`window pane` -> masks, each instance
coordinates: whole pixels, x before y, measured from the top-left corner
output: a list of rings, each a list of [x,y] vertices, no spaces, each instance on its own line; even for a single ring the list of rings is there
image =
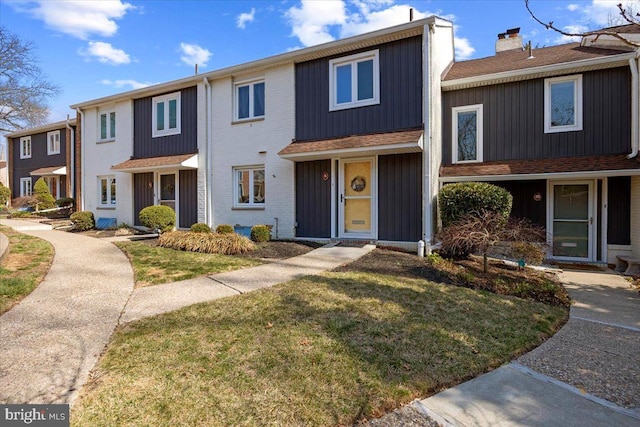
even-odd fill
[[[254,117],[264,116],[265,108],[265,84],[263,81],[262,83],[258,83],[254,85]]]
[[[240,204],[245,204],[249,203],[249,194],[250,184],[249,180],[250,176],[248,170],[243,170],[241,171],[237,171],[237,198],[238,196],[237,203]]]
[[[374,97],[373,92],[373,60],[366,60],[368,61],[359,62],[357,65],[357,82],[358,88],[357,99],[360,100],[372,99]]]
[[[254,192],[253,190],[254,195],[253,202],[256,203],[265,203],[265,174],[264,170],[253,170],[253,186]]]
[[[105,179],[101,179],[100,181],[100,185],[101,203],[103,205],[107,204],[107,180]]]
[[[175,200],[175,174],[167,174],[165,175],[160,175],[161,195],[161,200]]]
[[[169,129],[176,129],[177,127],[177,100],[174,99],[169,101]]]
[[[575,86],[575,82],[571,81],[567,82],[553,83],[550,85],[551,97],[551,104],[550,108],[551,112],[551,126],[558,126],[575,125],[575,100],[574,96]]]
[[[336,68],[336,101],[338,104],[352,101],[351,90],[352,92],[352,85],[351,64],[347,64]]]
[[[240,119],[249,118],[249,86],[242,86],[238,88],[238,118]]]
[[[467,112],[460,112],[457,114],[458,134],[458,161],[462,161],[477,160],[477,111],[469,111]]]
[[[100,138],[102,139],[106,139],[107,137],[107,115],[105,114],[101,114],[100,117]]]
[[[110,132],[109,137],[111,138],[115,138],[115,132],[116,120],[116,116],[115,112],[111,112],[110,115]]]
[[[116,181],[115,179],[111,179],[110,187],[110,192],[111,204],[114,205],[116,204]]]
[[[161,131],[165,129],[164,120],[164,112],[165,108],[164,102],[158,102],[156,105],[156,129],[157,131]]]

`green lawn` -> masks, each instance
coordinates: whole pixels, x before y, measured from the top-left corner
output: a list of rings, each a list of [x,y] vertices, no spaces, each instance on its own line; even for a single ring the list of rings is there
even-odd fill
[[[33,291],[46,275],[52,262],[54,254],[52,246],[47,242],[38,238],[19,233],[10,228],[0,226],[0,231],[9,238],[9,252],[0,265],[0,314],[9,310],[22,299]]]
[[[120,242],[114,243],[128,256],[133,268],[136,287],[141,287],[189,279],[195,277],[259,265],[263,262],[254,259],[212,254],[208,254],[180,251],[133,241],[134,242]]]
[[[416,398],[421,398],[503,364],[540,343],[566,321],[567,310],[536,302],[417,279],[369,273],[333,273],[305,278],[259,291],[195,306],[128,325],[117,332],[72,412],[72,426],[182,426],[303,425],[308,426],[351,425],[360,420],[378,416]]]

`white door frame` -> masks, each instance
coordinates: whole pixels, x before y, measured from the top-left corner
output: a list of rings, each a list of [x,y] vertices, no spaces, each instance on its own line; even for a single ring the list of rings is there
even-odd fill
[[[367,239],[377,239],[377,218],[378,214],[377,193],[377,157],[360,157],[356,158],[349,158],[339,159],[338,176],[337,202],[338,208],[337,235],[340,238]],[[369,233],[364,233],[346,232],[344,229],[345,213],[345,186],[349,184],[345,182],[344,170],[346,164],[359,162],[370,162],[371,166],[371,174],[370,181],[371,191],[370,200],[371,206],[370,223],[371,225]]]
[[[597,256],[597,249],[595,244],[596,234],[596,227],[598,222],[597,213],[597,199],[596,194],[597,184],[597,180],[548,180],[547,197],[547,227],[549,239],[550,253],[552,259],[559,260],[585,262],[592,262],[596,260]],[[588,253],[587,257],[566,257],[553,255],[553,244],[554,238],[553,234],[554,216],[554,189],[556,185],[588,185],[588,244]]]
[[[174,208],[176,215],[176,228],[179,228],[179,170],[170,170],[168,171],[158,171],[154,173],[155,187],[156,190],[154,196],[155,205],[161,205],[161,175],[174,175],[175,195],[174,206],[176,207]]]

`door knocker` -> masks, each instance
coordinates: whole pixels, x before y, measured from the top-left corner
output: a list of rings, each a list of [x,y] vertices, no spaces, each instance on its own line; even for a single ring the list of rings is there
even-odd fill
[[[366,185],[366,181],[364,177],[360,176],[356,176],[351,182],[351,187],[354,191],[359,192],[363,191],[365,189]]]

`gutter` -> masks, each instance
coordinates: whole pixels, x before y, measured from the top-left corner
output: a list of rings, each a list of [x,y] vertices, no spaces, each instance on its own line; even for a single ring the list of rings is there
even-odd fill
[[[212,133],[211,129],[212,125],[212,104],[211,100],[212,96],[211,91],[211,86],[206,76],[202,78],[205,87],[206,129],[205,172],[205,219],[207,224],[211,227],[213,227],[214,221],[212,201],[212,195],[210,189],[210,183],[212,179],[212,175],[211,158],[213,153],[212,146]]]
[[[84,114],[81,108],[77,107],[76,110],[77,114],[79,115],[81,120],[80,127],[81,140],[79,145],[80,147],[81,165],[80,170],[81,168],[80,179],[81,183],[80,190],[80,211],[85,211],[84,193],[85,195],[85,181],[82,175],[82,171],[86,166],[85,160],[84,158],[85,154],[85,150],[82,149],[82,140],[85,136],[85,121]],[[77,198],[76,199],[76,207],[78,207]]]
[[[631,99],[631,146],[632,152],[626,157],[630,159],[636,157],[638,154],[640,142],[639,135],[639,127],[638,129],[639,119],[638,115],[639,109],[638,101],[639,103],[639,88],[638,65],[636,58],[629,59],[629,65],[632,76]]]
[[[76,178],[75,167],[75,131],[70,125],[69,115],[67,115],[67,119],[65,123],[66,127],[70,132],[70,138],[71,142],[69,150],[70,152],[70,168],[72,176],[70,184],[70,193],[75,199],[75,182]]]

